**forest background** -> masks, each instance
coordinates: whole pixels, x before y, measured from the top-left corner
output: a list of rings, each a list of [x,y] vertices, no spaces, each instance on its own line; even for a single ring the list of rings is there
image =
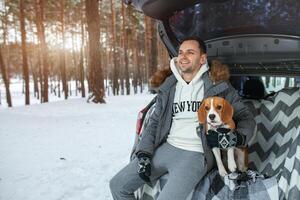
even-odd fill
[[[169,55],[160,40],[157,31],[157,23],[152,19],[138,12],[129,6],[125,5],[123,1],[107,0],[0,0],[0,69],[1,74],[0,83],[5,89],[0,92],[5,99],[9,107],[13,106],[13,100],[10,90],[10,80],[23,80],[21,85],[24,96],[24,104],[29,105],[32,98],[36,98],[42,103],[49,102],[49,93],[63,99],[67,99],[73,95],[88,98],[90,102],[99,103],[105,103],[105,95],[125,95],[141,93],[146,87],[149,79],[156,70],[168,66]]]

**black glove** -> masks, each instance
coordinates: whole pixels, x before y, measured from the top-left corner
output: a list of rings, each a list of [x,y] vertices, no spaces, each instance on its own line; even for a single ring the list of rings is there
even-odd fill
[[[244,146],[245,144],[245,136],[237,131],[235,130],[224,128],[219,128],[215,130],[217,131],[212,130],[208,130],[207,140],[207,144],[212,148],[217,147],[217,148],[226,149],[230,147],[237,147]]]
[[[149,182],[150,182],[150,180],[149,178],[151,174],[151,155],[148,154],[144,152],[140,152],[137,154],[138,160],[138,173],[139,175],[144,181]]]

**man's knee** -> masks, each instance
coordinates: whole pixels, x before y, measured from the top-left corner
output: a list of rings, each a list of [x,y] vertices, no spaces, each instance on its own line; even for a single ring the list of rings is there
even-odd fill
[[[109,185],[112,194],[115,199],[117,199],[121,197],[123,198],[132,199],[133,196],[133,192],[139,188],[143,183],[142,179],[138,177],[137,168],[137,161],[133,161],[130,163],[120,171],[110,180]]]
[[[110,189],[113,194],[120,193],[120,192],[122,189],[121,181],[119,180],[118,176],[115,176],[110,180],[109,185]]]

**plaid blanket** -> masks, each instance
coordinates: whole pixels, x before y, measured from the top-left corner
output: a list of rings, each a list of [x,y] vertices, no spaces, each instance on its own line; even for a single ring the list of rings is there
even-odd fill
[[[213,170],[199,183],[193,193],[192,200],[248,200],[278,200],[278,189],[277,182],[275,177],[271,177],[269,178],[259,174],[258,172],[249,170],[245,173],[232,173],[228,175],[223,178],[219,175],[217,170]]]

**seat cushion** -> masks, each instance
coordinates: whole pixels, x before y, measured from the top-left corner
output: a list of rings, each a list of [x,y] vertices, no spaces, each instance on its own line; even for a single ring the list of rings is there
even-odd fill
[[[250,100],[246,103],[251,107],[255,115],[256,127],[256,133],[249,147],[249,152],[250,168],[254,169],[269,176],[276,176],[278,182],[280,199],[293,199],[292,196],[296,197],[300,196],[300,88],[288,88],[280,91],[269,99],[260,101],[256,100]]]

